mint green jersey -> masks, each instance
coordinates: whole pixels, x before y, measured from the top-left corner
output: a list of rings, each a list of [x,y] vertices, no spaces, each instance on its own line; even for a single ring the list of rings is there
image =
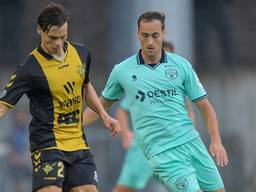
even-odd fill
[[[124,93],[127,98],[133,126],[137,140],[145,155],[149,158],[166,150],[185,143],[198,136],[198,132],[193,128],[193,123],[189,117],[185,102],[185,95],[193,102],[204,99],[207,95],[191,65],[187,60],[175,54],[162,51],[162,55],[160,63],[155,65],[149,65],[145,64],[140,52],[136,55],[130,57],[114,67],[112,71],[105,87],[102,93],[103,98],[107,100],[119,100]]]

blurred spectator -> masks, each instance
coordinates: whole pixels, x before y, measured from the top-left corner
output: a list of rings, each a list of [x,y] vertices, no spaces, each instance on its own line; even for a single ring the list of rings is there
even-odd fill
[[[31,178],[32,165],[30,157],[28,138],[28,132],[26,124],[27,126],[28,117],[27,113],[19,109],[20,110],[15,110],[13,116],[13,129],[11,130],[10,139],[10,152],[8,156],[9,169],[8,173],[9,172],[11,180],[12,191],[15,192],[24,192],[31,191],[30,182]]]
[[[196,64],[199,65],[198,69],[212,69],[213,67],[217,68],[221,67],[222,68],[227,67],[229,68],[234,66],[233,54],[232,37],[232,31],[230,27],[230,18],[227,12],[227,4],[231,0],[194,0],[195,24],[195,30],[196,60]],[[216,59],[216,54],[220,53],[221,59]],[[220,51],[213,50],[215,45],[217,45]]]

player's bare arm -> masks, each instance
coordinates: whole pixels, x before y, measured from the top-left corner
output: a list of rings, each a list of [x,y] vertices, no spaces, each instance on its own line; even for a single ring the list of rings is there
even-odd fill
[[[110,131],[112,136],[114,136],[118,134],[121,130],[119,122],[115,119],[109,116],[105,110],[103,106],[96,93],[96,92],[91,84],[92,83],[89,83],[84,86],[85,91],[85,97],[87,105],[91,108],[90,114],[84,118],[83,119],[93,118],[94,119],[100,117],[102,120],[106,128]],[[87,110],[89,109],[88,107]],[[84,114],[83,116],[85,116]]]
[[[5,105],[2,103],[0,103],[0,119],[4,117],[6,115],[10,108],[6,105]]]
[[[133,134],[129,127],[129,122],[128,118],[129,116],[128,112],[122,109],[123,108],[118,108],[116,112],[116,117],[117,119],[120,123],[122,131],[121,132],[122,140],[122,144],[125,149],[127,149],[129,146],[133,138]]]
[[[83,113],[83,125],[86,126],[94,122],[99,119],[99,115],[89,106],[90,107],[87,107],[85,111]],[[114,102],[110,102],[105,100],[101,97],[100,96],[100,101],[102,105],[105,110],[109,108],[113,103]]]
[[[208,129],[211,140],[210,148],[209,149],[212,156],[216,158],[217,164],[222,167],[227,165],[228,163],[228,157],[225,149],[223,145],[222,144],[221,138],[219,132],[218,123],[215,111],[210,103],[207,98],[206,98],[196,102],[197,107],[198,107],[205,122]]]

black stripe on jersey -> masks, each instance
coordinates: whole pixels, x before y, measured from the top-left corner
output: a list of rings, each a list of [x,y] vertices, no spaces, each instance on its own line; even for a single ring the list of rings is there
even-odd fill
[[[32,152],[35,150],[56,146],[55,137],[53,131],[53,123],[54,119],[53,112],[54,114],[53,104],[53,100],[48,83],[45,75],[40,65],[34,56],[35,55],[31,55],[28,59],[25,64],[29,70],[30,75],[31,79],[32,92],[27,94],[30,99],[30,105],[31,113],[33,117],[30,124],[29,128],[30,134],[30,145],[31,143],[30,149]],[[49,142],[44,142],[47,140]]]
[[[72,46],[74,46],[83,64],[85,64],[85,79],[84,84],[87,84],[89,81],[89,73],[91,61],[91,56],[89,52],[85,47],[84,45],[76,43],[71,43]]]
[[[196,99],[192,100],[192,102],[196,102],[201,100],[205,98],[207,98],[207,94],[204,95]]]

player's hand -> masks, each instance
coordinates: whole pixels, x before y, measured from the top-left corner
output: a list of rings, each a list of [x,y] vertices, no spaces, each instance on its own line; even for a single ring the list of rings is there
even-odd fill
[[[117,135],[117,134],[121,132],[121,127],[119,122],[115,119],[108,115],[106,117],[102,119],[105,126],[111,133],[112,138],[113,137]]]
[[[214,143],[212,142],[210,146],[209,150],[212,156],[215,157],[217,164],[217,165],[222,167],[227,165],[229,162],[227,154],[225,149],[223,145],[221,144],[223,143],[217,142],[219,143]]]

